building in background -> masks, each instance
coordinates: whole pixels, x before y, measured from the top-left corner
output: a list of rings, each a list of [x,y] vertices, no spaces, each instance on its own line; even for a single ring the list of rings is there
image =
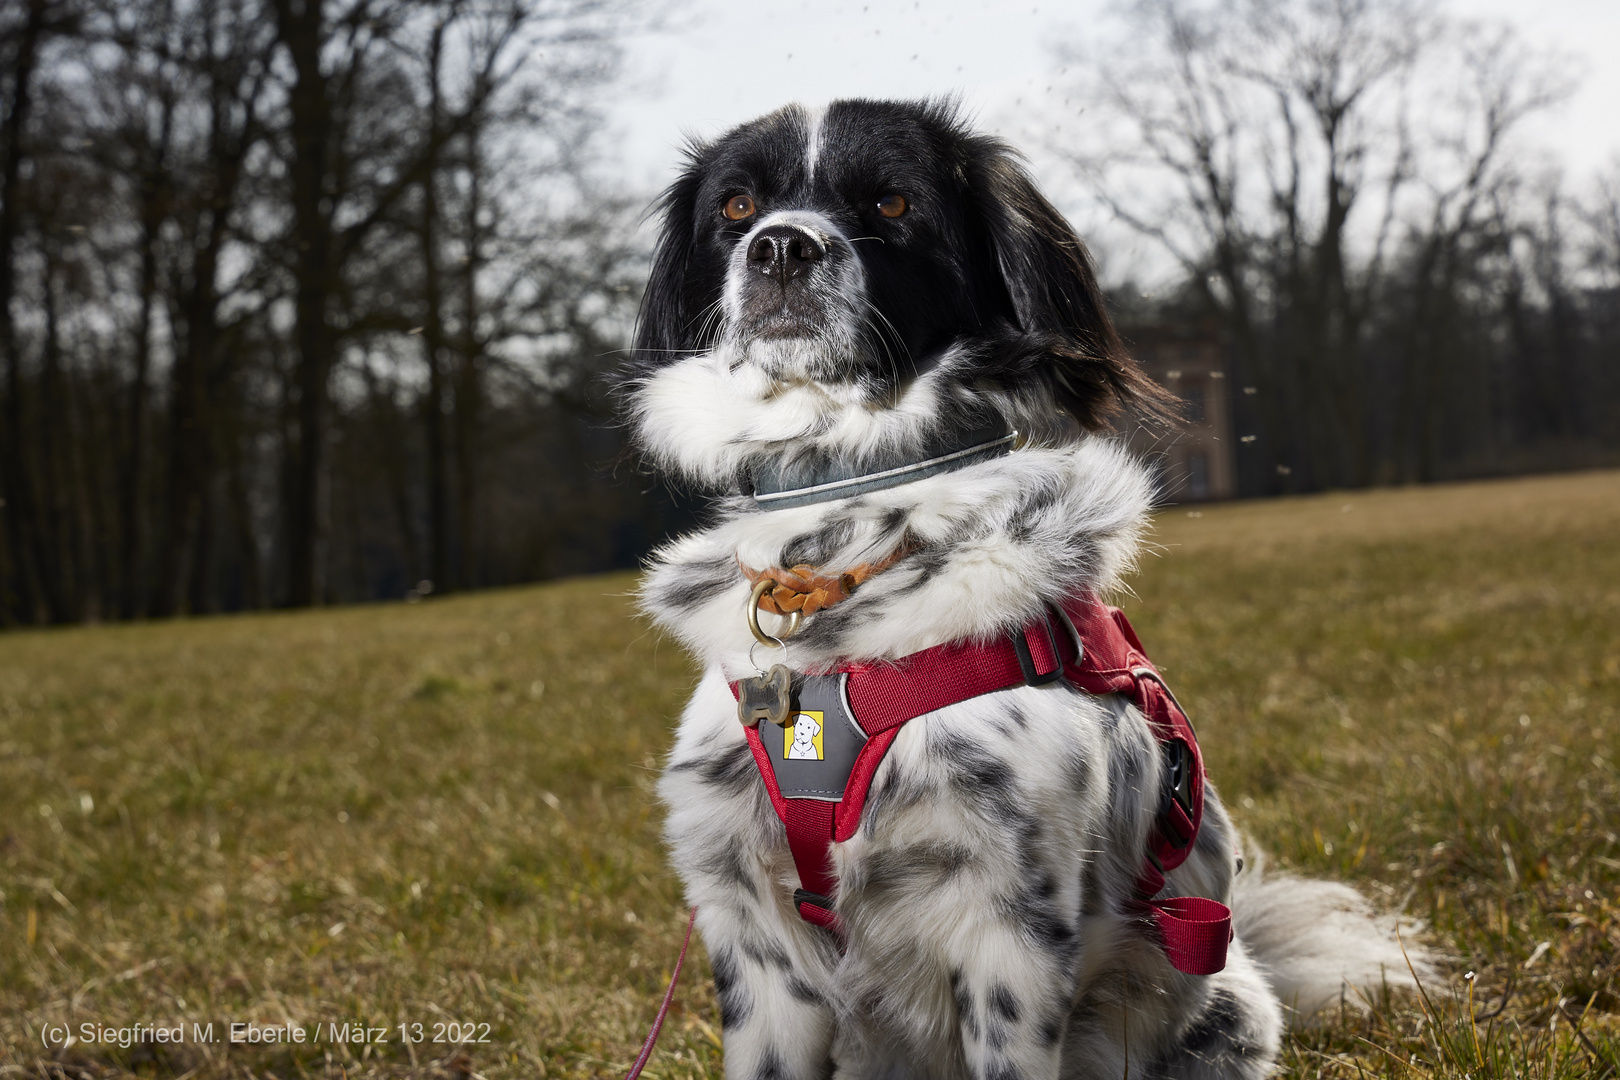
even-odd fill
[[[1129,425],[1129,445],[1155,467],[1159,480],[1161,502],[1189,502],[1233,498],[1236,494],[1232,409],[1225,351],[1216,333],[1202,328],[1179,329],[1167,327],[1129,326],[1121,330],[1131,352],[1148,374],[1182,400],[1184,425],[1178,432],[1135,423]]]

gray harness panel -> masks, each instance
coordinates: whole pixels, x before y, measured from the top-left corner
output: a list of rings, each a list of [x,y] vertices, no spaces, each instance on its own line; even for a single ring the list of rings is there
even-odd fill
[[[868,738],[855,721],[846,693],[847,674],[803,676],[794,694],[787,727],[779,728],[771,724],[760,724],[759,733],[782,796],[835,802],[842,798],[856,757]]]

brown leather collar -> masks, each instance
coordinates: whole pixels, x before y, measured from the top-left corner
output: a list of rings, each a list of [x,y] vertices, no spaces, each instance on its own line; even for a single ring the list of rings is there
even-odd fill
[[[859,586],[876,574],[890,567],[917,548],[908,539],[886,556],[876,561],[860,564],[840,574],[823,574],[819,567],[800,563],[790,568],[771,567],[755,570],[738,560],[739,569],[752,585],[768,577],[775,586],[761,596],[758,605],[761,610],[784,616],[797,612],[808,617],[849,597]]]

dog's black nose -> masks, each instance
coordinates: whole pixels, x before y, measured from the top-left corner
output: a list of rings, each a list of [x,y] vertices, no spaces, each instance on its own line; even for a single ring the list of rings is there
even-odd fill
[[[802,228],[790,225],[776,225],[761,230],[750,243],[747,256],[750,267],[785,284],[789,280],[807,273],[811,266],[825,257],[826,249],[818,239]]]

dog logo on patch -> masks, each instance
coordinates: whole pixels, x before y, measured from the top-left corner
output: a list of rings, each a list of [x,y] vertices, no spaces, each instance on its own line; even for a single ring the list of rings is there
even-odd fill
[[[823,731],[823,711],[804,711],[796,714],[792,728],[784,728],[784,760],[824,760]]]

